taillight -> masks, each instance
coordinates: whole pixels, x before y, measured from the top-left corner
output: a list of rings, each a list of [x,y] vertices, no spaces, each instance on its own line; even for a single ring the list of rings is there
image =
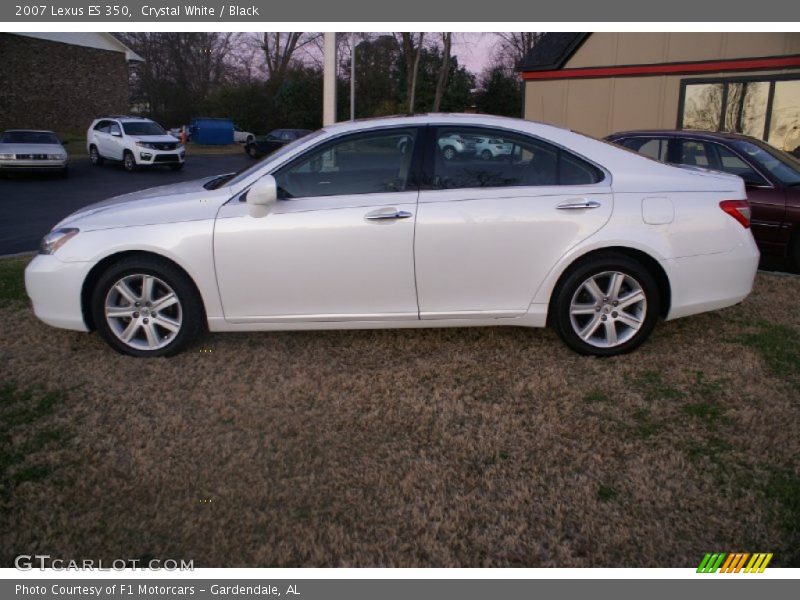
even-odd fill
[[[719,203],[720,208],[740,223],[745,229],[750,227],[751,209],[749,203],[745,200],[724,200]]]

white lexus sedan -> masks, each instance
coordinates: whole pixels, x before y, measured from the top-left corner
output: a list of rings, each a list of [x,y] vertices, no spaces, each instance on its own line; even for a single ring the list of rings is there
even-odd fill
[[[471,115],[424,115],[342,123],[322,129],[282,148],[243,172],[128,194],[89,206],[65,218],[43,239],[40,252],[26,269],[26,287],[37,316],[49,325],[81,331],[97,330],[116,351],[142,357],[174,355],[206,331],[228,331],[510,325],[531,327],[552,326],[568,346],[581,353],[607,356],[627,352],[644,342],[659,319],[672,319],[737,304],[751,292],[759,255],[749,229],[749,211],[742,179],[727,174],[669,166],[565,129],[523,120]],[[443,154],[441,139],[497,138],[513,146],[511,152],[490,162],[475,155],[449,161]]]

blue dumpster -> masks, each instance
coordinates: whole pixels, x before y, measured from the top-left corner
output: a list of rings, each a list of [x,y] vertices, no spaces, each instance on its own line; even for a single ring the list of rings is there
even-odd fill
[[[190,128],[191,139],[192,143],[208,145],[225,145],[234,143],[234,127],[232,119],[218,118],[197,118],[192,120]]]

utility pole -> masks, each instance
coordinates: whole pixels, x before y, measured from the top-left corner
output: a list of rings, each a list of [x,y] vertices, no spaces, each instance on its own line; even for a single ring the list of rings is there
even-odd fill
[[[356,56],[355,33],[351,33],[351,66],[350,89],[350,119],[351,121],[355,120],[355,81],[356,75],[355,64]]]
[[[336,122],[336,32],[324,32],[324,66],[323,89],[323,126],[327,126]]]

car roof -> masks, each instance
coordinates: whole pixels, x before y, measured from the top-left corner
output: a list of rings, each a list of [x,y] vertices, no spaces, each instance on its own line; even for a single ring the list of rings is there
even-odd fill
[[[145,117],[141,117],[118,115],[109,115],[101,117],[95,119],[95,121],[106,120],[115,120],[129,122],[153,122],[153,120]]]
[[[54,131],[50,130],[25,129],[7,129],[1,133],[14,133],[18,132],[39,133],[55,133]]]
[[[735,140],[751,140],[758,139],[741,133],[727,132],[715,132],[702,130],[686,129],[649,129],[645,130],[634,130],[612,133],[604,139],[613,139],[627,137],[662,136],[682,136],[694,138],[705,138],[711,140],[718,140],[722,139]]]

